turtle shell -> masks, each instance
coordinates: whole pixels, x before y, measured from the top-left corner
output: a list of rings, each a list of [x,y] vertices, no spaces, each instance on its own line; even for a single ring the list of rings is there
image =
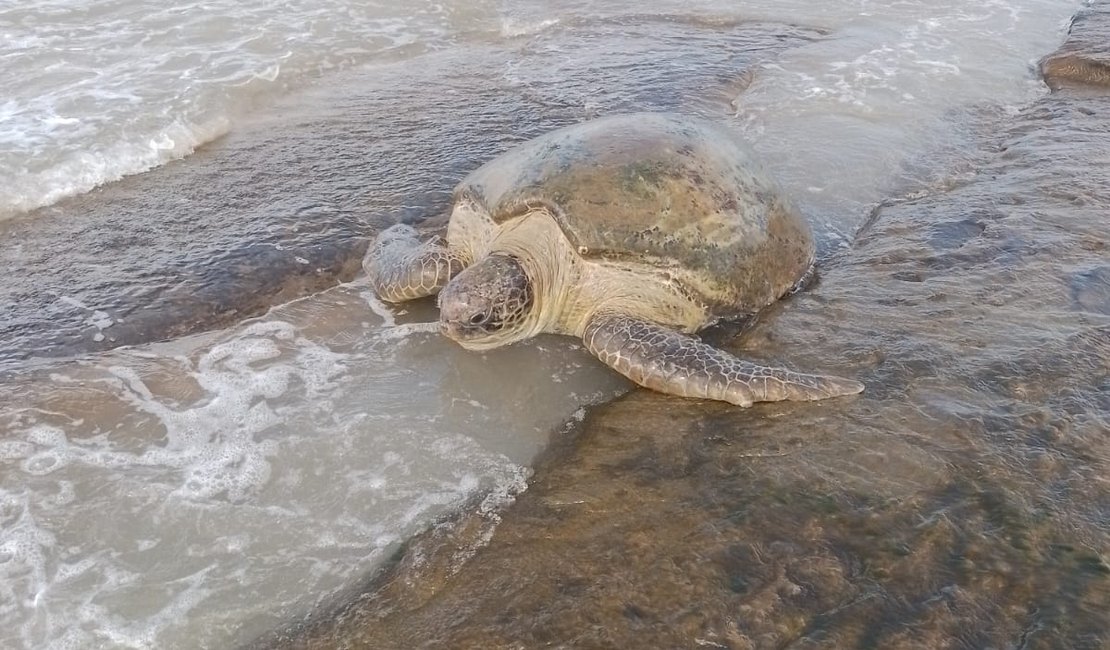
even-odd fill
[[[673,276],[709,304],[748,312],[768,304],[790,289],[812,264],[814,247],[809,227],[738,137],[720,125],[683,115],[648,113],[607,117],[553,131],[510,150],[467,176],[456,191],[456,199],[474,201],[499,225],[536,209],[546,209],[558,223],[570,244],[584,259],[613,264],[647,264],[674,270]]]

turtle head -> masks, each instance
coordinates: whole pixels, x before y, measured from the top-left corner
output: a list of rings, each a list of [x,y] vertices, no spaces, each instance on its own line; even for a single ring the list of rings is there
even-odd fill
[[[443,333],[464,347],[472,349],[489,349],[527,338],[530,334],[524,326],[533,307],[533,287],[520,262],[510,255],[493,254],[465,269],[449,282],[439,294],[440,328]]]

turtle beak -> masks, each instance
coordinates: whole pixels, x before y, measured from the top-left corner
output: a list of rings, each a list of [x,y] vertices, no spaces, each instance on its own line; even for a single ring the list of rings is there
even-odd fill
[[[459,341],[461,334],[458,324],[442,319],[439,322],[439,329],[442,334],[448,338]]]

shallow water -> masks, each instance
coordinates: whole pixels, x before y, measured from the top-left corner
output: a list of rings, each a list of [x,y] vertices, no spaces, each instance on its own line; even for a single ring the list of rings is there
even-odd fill
[[[419,321],[386,311],[364,287],[343,285],[224,331],[110,353],[28,376],[7,390],[0,423],[8,434],[0,443],[4,477],[0,482],[0,564],[5,576],[0,616],[12,623],[0,637],[3,647],[90,647],[220,646],[247,639],[280,623],[284,612],[301,611],[389,555],[405,538],[478,494],[488,509],[522,489],[530,461],[545,433],[559,428],[577,408],[615,395],[624,384],[596,372],[578,347],[556,339],[457,360],[447,341]],[[512,373],[511,387],[492,378],[499,373]],[[263,602],[245,599],[248,594],[266,594]]]
[[[850,368],[868,387],[860,396],[823,402],[762,404],[746,410],[638,391],[590,411],[581,427],[548,450],[524,494],[502,512],[502,523],[463,564],[452,551],[473,542],[481,517],[467,514],[418,538],[394,566],[342,606],[263,638],[254,648],[572,647],[851,648],[1106,648],[1110,641],[1110,282],[1108,250],[1110,94],[1048,96],[1022,110],[975,146],[983,161],[975,177],[951,189],[886,205],[849,251],[827,261],[819,285],[770,310],[731,350],[754,359],[787,359],[798,366]]]
[[[404,539],[466,502],[515,494],[535,453],[581,407],[628,389],[570,341],[544,340],[484,355],[466,353],[418,327],[393,327],[356,283],[320,290],[354,276],[368,236],[394,219],[432,225],[447,208],[451,188],[466,172],[520,140],[592,116],[630,110],[683,110],[730,123],[750,139],[817,227],[827,277],[852,286],[872,281],[867,269],[843,270],[855,237],[880,199],[909,192],[938,194],[966,182],[991,154],[980,138],[1044,93],[1030,66],[1057,43],[1075,3],[901,3],[749,4],[742,10],[711,2],[651,6],[527,3],[406,14],[404,48],[371,44],[351,55],[352,70],[323,74],[343,39],[304,51],[298,79],[316,81],[287,96],[211,102],[178,87],[183,102],[226,114],[232,132],[187,158],[4,222],[0,293],[10,316],[0,325],[2,545],[1,646],[227,647],[302,614],[379,566]],[[797,325],[759,330],[747,346],[803,367],[851,373],[883,358],[904,374],[868,378],[868,399],[895,398],[899,377],[938,375],[955,354],[895,325],[938,316],[910,301],[891,304],[887,320],[824,334],[848,310],[873,311],[873,294],[837,310],[816,292]],[[954,300],[940,309],[977,318],[976,301],[1006,300],[1027,251],[1043,249],[1053,237],[1024,230],[981,254],[1001,262],[990,283],[970,274],[936,280]],[[1054,312],[1004,326],[1013,343],[966,364],[1005,364],[1046,330],[1081,337],[1071,314]],[[991,230],[978,215],[942,216],[912,232],[941,251]],[[1048,284],[1101,314],[1103,267],[1077,261],[1072,273]],[[712,404],[667,402],[653,417],[682,431],[682,414],[719,413]],[[886,479],[840,470],[865,492],[893,489]],[[53,143],[58,158],[97,147],[77,137]],[[919,268],[897,269],[897,280],[917,289],[930,285]],[[482,544],[497,516],[485,507],[479,532],[467,553]],[[425,303],[397,320],[419,322],[434,317]],[[913,242],[867,259],[902,259]],[[822,430],[821,408],[807,406],[809,428]],[[313,294],[243,323],[244,318],[305,293]],[[1052,159],[1070,155],[1041,141],[1034,148]],[[971,401],[965,419],[997,408]],[[772,418],[797,418],[793,407],[775,407]],[[234,68],[253,80],[249,56]],[[992,446],[1003,464],[1022,460]],[[647,426],[634,412],[622,427]],[[1021,304],[1019,313],[1039,313],[1040,304]]]

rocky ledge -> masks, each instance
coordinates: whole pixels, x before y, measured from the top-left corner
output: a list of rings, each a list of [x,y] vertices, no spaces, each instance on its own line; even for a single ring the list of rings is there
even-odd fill
[[[1060,90],[1006,118],[983,140],[977,176],[944,192],[886,203],[850,250],[826,263],[819,286],[774,308],[732,348],[759,360],[783,359],[801,368],[855,374],[868,385],[863,396],[826,402],[758,405],[747,410],[638,391],[592,412],[575,431],[560,437],[541,460],[528,490],[501,513],[468,511],[412,540],[393,565],[340,602],[255,644],[283,648],[987,648],[1096,648],[1110,645],[1110,437],[1110,276],[1107,217],[1110,212],[1110,95],[1071,90],[1062,79],[1098,80],[1110,17],[1103,3],[1078,15],[1068,41],[1044,66],[1047,81]]]

